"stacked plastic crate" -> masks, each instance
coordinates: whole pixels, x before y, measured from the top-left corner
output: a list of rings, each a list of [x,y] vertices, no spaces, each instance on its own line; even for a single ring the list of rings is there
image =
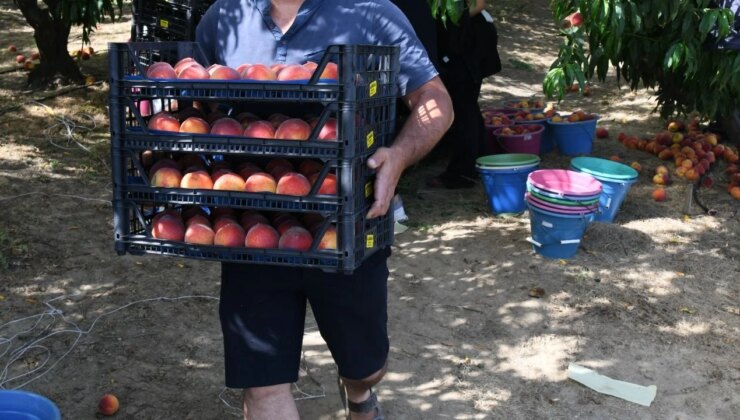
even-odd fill
[[[137,41],[191,41],[195,39],[195,29],[201,18],[208,8],[213,4],[216,0],[134,0],[132,4],[134,24],[132,30],[132,40]]]
[[[208,66],[198,44],[190,42],[162,42],[158,43],[118,43],[109,45],[111,82],[110,99],[111,144],[113,168],[115,247],[119,254],[155,254],[221,261],[314,267],[332,271],[350,272],[375,251],[391,244],[393,239],[393,215],[367,220],[366,214],[373,200],[374,171],[367,167],[367,159],[377,148],[391,143],[395,131],[396,81],[398,70],[398,49],[394,47],[370,46],[330,46],[309,81],[275,81],[168,79],[147,79],[145,70],[151,63],[164,61],[173,64],[188,56]],[[215,216],[226,214],[238,220],[258,212],[268,220],[292,216],[312,232],[311,245],[306,249],[262,248],[192,244],[182,240],[163,239],[152,232],[152,223],[159,215],[170,214],[182,218],[198,214],[214,221]],[[153,186],[151,177],[156,160],[189,161],[213,171],[252,163],[262,169],[276,158],[298,165],[307,161],[317,168],[310,192],[302,197],[277,193]],[[213,112],[250,112],[266,119],[268,112],[298,117],[312,114],[314,126],[308,139],[303,141],[158,131],[149,128],[149,121],[157,111],[164,110],[175,116],[195,103],[220,109]],[[319,140],[319,134],[330,119],[336,121],[336,140]],[[330,62],[338,64],[338,80],[325,80],[318,77]],[[318,190],[330,176],[336,179],[337,193],[324,194]],[[336,246],[328,248],[320,242],[329,231],[336,232]]]

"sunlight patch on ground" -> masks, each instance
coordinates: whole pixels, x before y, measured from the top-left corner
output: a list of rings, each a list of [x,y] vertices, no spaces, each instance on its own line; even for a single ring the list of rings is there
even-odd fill
[[[566,371],[562,368],[573,356],[579,349],[579,345],[577,337],[561,335],[546,334],[527,339],[517,345],[510,345],[504,344],[500,345],[497,355],[501,361],[494,370],[498,372],[512,372],[524,379],[531,380],[538,380],[561,381],[566,379]]]
[[[681,320],[674,326],[659,326],[658,328],[661,332],[674,334],[680,336],[687,337],[693,335],[704,334],[709,333],[712,329],[708,323],[700,321],[694,322],[686,320]]]

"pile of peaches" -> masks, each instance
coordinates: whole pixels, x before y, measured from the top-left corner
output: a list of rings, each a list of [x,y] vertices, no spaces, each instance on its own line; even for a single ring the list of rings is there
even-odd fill
[[[270,65],[258,63],[251,64],[245,63],[235,68],[214,64],[206,68],[191,57],[187,57],[180,60],[173,66],[167,62],[155,62],[146,68],[146,78],[151,79],[184,79],[207,80],[237,80],[260,81],[284,81],[309,80],[319,65],[311,61],[301,64],[288,64],[278,63]],[[338,80],[338,69],[336,63],[328,62],[319,78]]]
[[[270,115],[267,119],[263,119],[251,113],[246,112],[230,117],[218,111],[212,112],[207,116],[203,111],[194,107],[187,107],[175,115],[167,111],[162,111],[151,116],[147,125],[148,129],[163,132],[174,132],[196,134],[204,134],[265,139],[298,140],[308,140],[312,131],[320,121],[317,117],[306,120],[277,113]],[[337,119],[328,117],[318,134],[318,140],[333,141],[337,139]]]
[[[599,115],[592,113],[588,113],[584,111],[578,110],[566,116],[555,115],[548,120],[554,123],[573,123],[592,120],[597,119]]]
[[[522,124],[518,124],[512,126],[504,127],[496,131],[496,135],[507,136],[512,136],[525,134],[530,133],[535,133],[543,130],[543,126],[535,124],[530,125]]]
[[[210,208],[208,213],[200,206],[191,206],[181,210],[169,209],[156,214],[151,221],[151,234],[156,239],[181,242],[199,245],[213,245],[227,247],[241,247],[267,249],[280,249],[306,251],[310,249],[315,235],[319,234],[324,222],[323,217],[317,213],[307,213],[299,217],[291,213],[277,212],[268,215],[252,210],[247,210],[240,212],[230,208]],[[317,250],[335,250],[337,246],[337,233],[335,225],[330,225],[325,230],[317,246]]]
[[[546,105],[545,101],[537,99],[522,99],[515,101],[510,101],[504,102],[505,108],[516,109],[526,109],[524,110],[533,109],[545,109]]]
[[[505,113],[487,110],[483,110],[482,115],[484,122],[485,126],[491,126],[495,127],[506,126],[514,124],[514,122],[510,119],[509,115]]]
[[[308,196],[312,187],[318,180],[324,165],[319,160],[307,159],[300,162],[297,166],[285,158],[273,158],[262,167],[254,162],[246,161],[236,164],[225,161],[206,162],[202,157],[196,154],[185,154],[175,159],[164,157],[155,160],[154,152],[146,151],[141,154],[141,162],[148,171],[151,186],[161,188],[179,188],[277,194],[295,196]],[[337,195],[337,179],[335,173],[327,173],[317,190],[316,195]]]
[[[675,120],[668,121],[665,130],[658,133],[648,139],[643,139],[620,132],[617,140],[630,149],[643,150],[653,154],[666,161],[673,160],[675,164],[674,175],[691,182],[697,181],[708,172],[711,166],[721,159],[725,161],[727,166],[724,171],[729,177],[728,191],[735,199],[740,199],[740,175],[738,167],[739,154],[737,150],[728,145],[720,144],[718,135],[714,133],[701,131],[698,119],[692,119],[688,124]],[[670,183],[670,172],[665,165],[660,165],[653,178],[653,183],[662,186]],[[702,178],[702,186],[709,188],[714,185],[714,178],[710,175]]]
[[[517,111],[513,116],[514,121],[519,122],[535,121],[539,121],[556,116],[556,112],[554,108],[550,108],[541,112],[532,112],[524,110]]]

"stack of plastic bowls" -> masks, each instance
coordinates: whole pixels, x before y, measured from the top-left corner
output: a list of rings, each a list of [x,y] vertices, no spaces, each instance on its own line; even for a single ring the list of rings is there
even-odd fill
[[[527,175],[538,168],[540,161],[539,155],[512,153],[486,156],[477,159],[476,166],[484,185],[492,213],[499,215],[510,215],[522,213],[526,208],[524,197],[526,190]]]
[[[576,254],[586,229],[598,210],[599,198],[602,191],[602,185],[598,180],[588,174],[562,169],[544,169],[531,172],[527,177],[525,201],[530,212],[531,236],[528,240],[533,244],[534,251],[548,258],[569,258]]]
[[[591,157],[578,157],[571,160],[571,169],[589,174],[601,182],[603,186],[603,190],[599,202],[599,211],[596,215],[595,220],[605,222],[612,222],[616,216],[632,184],[636,183],[638,176],[638,172],[629,166],[609,160]]]

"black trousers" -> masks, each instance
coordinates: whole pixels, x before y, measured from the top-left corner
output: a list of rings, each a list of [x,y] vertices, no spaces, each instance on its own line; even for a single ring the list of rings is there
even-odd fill
[[[481,88],[482,81],[473,79],[467,75],[465,70],[451,68],[447,75],[443,74],[442,79],[450,95],[455,115],[453,123],[443,139],[447,150],[449,150],[450,158],[446,171],[448,176],[462,176],[477,179],[475,164],[476,159],[484,154],[486,137],[485,127],[478,101]]]

